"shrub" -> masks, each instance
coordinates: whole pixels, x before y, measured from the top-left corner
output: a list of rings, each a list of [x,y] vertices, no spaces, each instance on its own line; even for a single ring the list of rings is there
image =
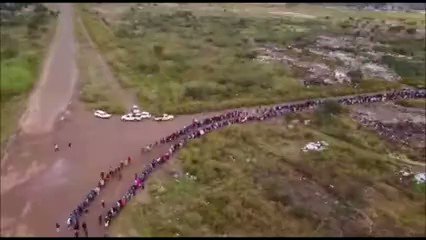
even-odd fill
[[[339,114],[343,112],[343,108],[342,107],[337,101],[333,100],[325,100],[323,104],[317,109],[317,114],[324,116],[325,115],[332,115]]]
[[[359,69],[353,69],[355,70],[351,70],[346,74],[351,78],[352,82],[356,83],[360,83],[361,82],[363,78],[362,71]]]
[[[409,34],[415,34],[416,33],[416,29],[414,28],[410,28],[406,29],[406,32]]]

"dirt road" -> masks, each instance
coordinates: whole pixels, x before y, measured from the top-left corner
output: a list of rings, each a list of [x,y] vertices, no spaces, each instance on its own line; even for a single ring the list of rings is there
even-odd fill
[[[46,61],[44,65],[41,78],[35,90],[31,95],[27,110],[21,121],[21,130],[25,133],[37,134],[49,132],[52,129],[55,119],[60,112],[64,111],[71,98],[74,87],[78,74],[75,61],[76,47],[74,37],[74,32],[72,18],[73,13],[71,4],[62,4],[60,8],[61,13],[58,20],[58,24],[55,36]]]

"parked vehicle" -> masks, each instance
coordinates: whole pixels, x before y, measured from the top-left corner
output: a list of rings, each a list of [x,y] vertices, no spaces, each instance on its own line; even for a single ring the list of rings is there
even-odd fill
[[[154,120],[157,121],[164,121],[173,120],[174,118],[174,116],[172,115],[167,114],[163,114],[163,116],[159,117],[155,117]]]
[[[121,119],[123,121],[138,121],[142,120],[142,117],[140,116],[135,116],[132,114],[126,114],[122,116]]]
[[[94,116],[102,119],[107,119],[111,118],[112,115],[104,111],[100,110],[96,110],[94,113]]]

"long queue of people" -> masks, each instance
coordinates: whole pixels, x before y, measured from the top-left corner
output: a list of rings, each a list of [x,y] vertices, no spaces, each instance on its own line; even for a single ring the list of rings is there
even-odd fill
[[[104,221],[105,227],[108,227],[111,221],[120,211],[133,196],[135,196],[137,191],[144,188],[144,185],[147,179],[152,173],[154,169],[168,161],[175,152],[187,144],[189,140],[200,137],[214,130],[235,124],[241,124],[246,122],[261,121],[291,113],[312,109],[323,103],[324,99],[308,100],[300,103],[279,105],[265,108],[261,108],[251,112],[244,110],[237,110],[228,112],[208,118],[202,119],[201,121],[195,120],[189,125],[154,143],[143,148],[141,152],[149,151],[154,147],[161,144],[176,142],[170,147],[168,151],[159,157],[151,161],[141,173],[136,175],[134,182],[126,193],[122,198],[115,202],[113,206],[106,213]],[[338,99],[338,103],[345,105],[360,104],[415,98],[426,98],[426,93],[425,89],[404,89],[404,90],[368,95],[345,97]],[[90,191],[84,201],[71,213],[67,222],[68,226],[78,223],[78,219],[93,200],[99,193],[101,188],[98,184],[98,187]]]
[[[67,220],[67,225],[68,229],[75,229],[79,224],[79,219],[84,213],[88,213],[88,208],[90,205],[100,193],[103,188],[113,179],[116,178],[121,179],[121,171],[124,167],[128,166],[131,162],[131,158],[129,157],[125,160],[121,160],[118,166],[114,167],[110,167],[109,171],[100,173],[100,179],[98,182],[97,186],[90,190],[82,202],[72,211]]]
[[[153,171],[155,169],[168,161],[175,152],[184,146],[192,139],[198,138],[213,131],[230,125],[243,123],[253,121],[260,121],[286,114],[292,112],[298,112],[311,109],[323,103],[325,100],[309,100],[302,103],[286,105],[280,105],[262,109],[258,109],[255,114],[251,114],[247,111],[237,110],[208,118],[199,121],[195,121],[190,125],[183,128],[160,140],[159,143],[165,143],[172,142],[182,137],[179,141],[171,146],[168,151],[161,156],[152,160],[150,164],[144,169],[140,175],[135,177],[135,182],[121,199],[116,202],[108,211],[105,218],[105,226],[108,227],[111,221],[121,210],[130,199],[135,196],[138,190],[144,189],[144,184]],[[402,91],[366,96],[358,96],[347,98],[343,98],[338,101],[341,104],[348,105],[364,103],[369,103],[385,101],[392,101],[401,99],[416,98],[426,98],[426,90],[404,90]],[[143,151],[149,151],[154,146],[159,144],[157,143],[145,147]]]

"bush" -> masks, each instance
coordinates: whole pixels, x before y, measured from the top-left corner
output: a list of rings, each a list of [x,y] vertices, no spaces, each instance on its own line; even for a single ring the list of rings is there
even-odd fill
[[[355,83],[359,83],[361,82],[363,78],[362,71],[359,69],[353,69],[355,70],[350,70],[347,74],[351,79],[351,81]]]
[[[409,28],[405,31],[409,34],[415,34],[416,32],[416,28]]]
[[[327,124],[332,122],[333,116],[339,114],[343,112],[343,108],[337,101],[333,100],[326,100],[325,102],[318,107],[315,114],[318,121],[322,124]]]
[[[405,27],[403,26],[390,26],[388,29],[389,32],[399,32],[405,29]]]
[[[163,47],[159,45],[154,45],[154,47],[153,47],[155,55],[159,58],[161,58],[163,55]]]

